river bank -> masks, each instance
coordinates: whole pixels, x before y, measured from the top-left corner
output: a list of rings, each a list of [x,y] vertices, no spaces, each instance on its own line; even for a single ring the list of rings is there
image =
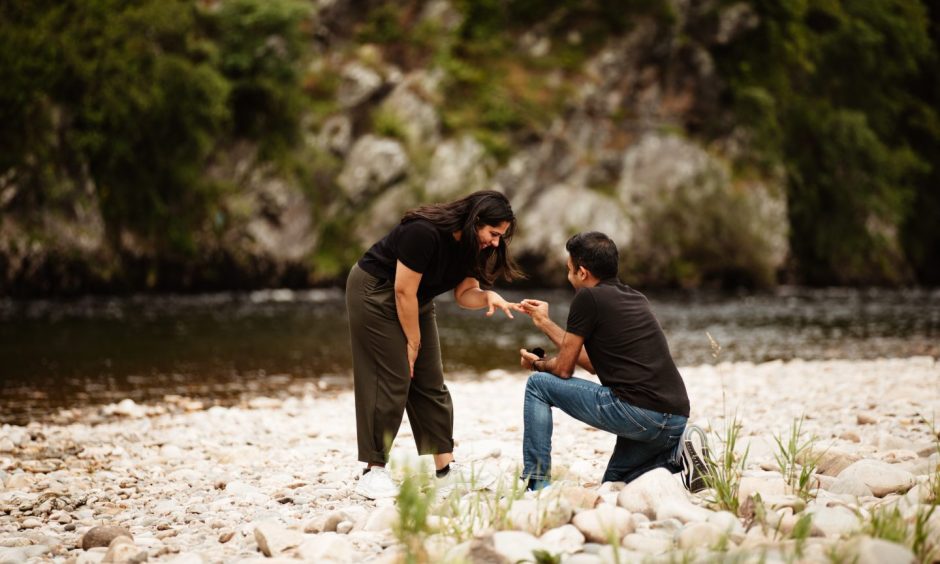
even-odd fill
[[[127,400],[99,408],[64,410],[49,423],[0,427],[0,563],[24,560],[98,562],[107,549],[82,550],[82,538],[94,525],[121,525],[133,536],[133,554],[146,553],[150,561],[237,562],[264,558],[258,545],[282,559],[324,560],[329,554],[341,561],[394,560],[401,547],[387,526],[396,518],[393,504],[365,500],[352,492],[361,466],[355,459],[355,426],[352,392],[310,389],[302,396],[285,399],[257,397],[232,407],[211,406],[176,395],[144,406]],[[555,417],[554,475],[568,485],[549,506],[568,516],[602,508],[627,511],[628,532],[617,535],[630,555],[707,555],[710,546],[780,559],[796,550],[791,531],[801,515],[813,514],[815,524],[803,549],[809,561],[824,560],[828,551],[841,550],[840,537],[856,537],[877,506],[897,502],[906,518],[936,502],[927,485],[937,478],[937,437],[931,425],[940,411],[940,365],[932,357],[863,361],[802,361],[705,365],[682,368],[693,406],[692,420],[722,434],[734,414],[741,424],[738,452],[747,447],[742,503],[750,492],[760,492],[778,534],[756,525],[754,517],[727,520],[727,514],[702,512],[708,494],[673,499],[690,510],[672,515],[657,514],[657,507],[630,507],[630,494],[599,483],[613,440],[562,414]],[[509,482],[521,460],[522,400],[526,374],[495,370],[474,381],[459,379],[450,385],[454,400],[458,460],[483,462]],[[507,536],[482,527],[448,559],[486,549],[514,559],[512,551],[533,542],[574,562],[600,562],[614,554],[585,539],[582,527],[567,528],[565,520],[535,523],[517,514],[511,522],[513,548],[505,548]],[[782,484],[774,436],[785,438],[802,415],[804,439],[811,437],[819,457],[811,499],[802,501]],[[395,444],[392,457],[399,464],[414,458],[412,436],[405,422]],[[461,538],[429,539],[426,544],[439,561],[446,553],[433,547],[460,545]],[[854,544],[875,552],[905,549],[867,541]],[[939,542],[940,512],[931,516],[933,542]],[[713,449],[723,450],[712,433]],[[442,527],[447,516],[432,519]]]

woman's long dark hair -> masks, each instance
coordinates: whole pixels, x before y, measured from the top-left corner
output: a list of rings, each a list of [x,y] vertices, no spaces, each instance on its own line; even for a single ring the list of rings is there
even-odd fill
[[[498,191],[487,190],[475,192],[461,199],[452,202],[423,205],[406,213],[401,223],[417,219],[427,220],[440,230],[449,234],[461,232],[460,247],[464,258],[470,266],[468,275],[478,279],[484,286],[491,286],[498,279],[509,281],[525,277],[511,257],[508,246],[511,241],[516,225],[516,220],[507,197]],[[481,250],[478,243],[477,229],[484,225],[495,227],[504,222],[510,223],[497,248],[490,246]]]

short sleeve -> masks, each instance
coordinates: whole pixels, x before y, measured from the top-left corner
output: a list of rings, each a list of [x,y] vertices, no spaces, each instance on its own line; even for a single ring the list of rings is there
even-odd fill
[[[419,273],[426,272],[436,252],[439,240],[439,235],[436,229],[428,223],[418,221],[402,224],[397,243],[397,255],[399,260],[410,269]]]
[[[570,306],[566,331],[579,336],[585,339],[589,338],[594,331],[597,323],[597,306],[593,295],[586,287],[577,292]]]

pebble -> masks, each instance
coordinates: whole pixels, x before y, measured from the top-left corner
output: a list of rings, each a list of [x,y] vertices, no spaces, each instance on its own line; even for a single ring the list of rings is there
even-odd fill
[[[190,564],[291,559],[350,561],[390,562],[404,554],[388,527],[397,519],[395,500],[369,501],[352,494],[362,465],[355,460],[355,427],[324,424],[348,419],[354,412],[352,392],[313,390],[308,397],[185,410],[120,402],[91,413],[76,410],[69,423],[0,427],[0,443],[8,438],[13,450],[0,450],[0,562],[36,558],[30,550],[75,563],[101,563],[110,549],[146,554],[153,560]],[[940,412],[940,395],[924,382],[937,382],[936,362],[899,360],[744,363],[682,368],[696,421],[720,434],[726,409],[738,409],[743,439],[750,447],[741,498],[760,492],[768,522],[789,531],[805,512],[814,513],[814,530],[805,556],[828,554],[844,541],[860,545],[860,563],[907,556],[906,548],[861,537],[860,528],[873,505],[898,503],[907,516],[925,502],[925,486],[937,466],[936,439],[916,414]],[[784,561],[793,560],[792,544],[755,526],[743,534],[743,521],[706,504],[707,492],[690,496],[668,471],[654,471],[630,483],[599,483],[612,438],[567,417],[557,417],[553,439],[558,478],[554,494],[520,499],[513,522],[521,530],[492,532],[498,528],[480,524],[472,540],[458,545],[446,529],[469,515],[508,515],[494,490],[463,498],[457,514],[432,510],[433,523],[444,532],[427,538],[426,545],[435,555],[475,553],[484,561],[496,560],[495,540],[508,558],[540,546],[572,563],[591,563],[679,557],[686,546],[696,554],[726,540],[751,556],[764,550]],[[456,406],[455,433],[459,460],[484,462],[499,474],[514,477],[521,459],[523,374],[503,371],[480,381],[460,377],[448,382]],[[773,435],[783,436],[801,411],[814,414],[804,420],[805,438],[817,436],[812,454],[818,454],[816,502],[807,503],[794,495],[777,470]],[[587,538],[577,525],[601,515],[630,516],[617,553],[599,533]],[[393,450],[393,465],[418,462],[408,425],[404,425]],[[118,525],[126,538],[112,547],[110,541],[80,549],[93,529]],[[530,501],[545,514],[523,513]],[[774,398],[767,402],[753,402],[753,397]],[[264,543],[272,557],[262,557]],[[940,531],[939,517],[930,525]]]

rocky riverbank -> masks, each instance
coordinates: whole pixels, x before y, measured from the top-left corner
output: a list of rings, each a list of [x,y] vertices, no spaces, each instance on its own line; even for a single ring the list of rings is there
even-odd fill
[[[768,561],[814,561],[903,562],[940,546],[940,512],[932,512],[940,488],[936,431],[931,426],[940,410],[940,364],[930,357],[897,360],[745,363],[683,368],[696,421],[711,430],[712,449],[720,455],[733,416],[741,423],[736,451],[744,469],[737,494],[737,516],[718,508],[713,490],[687,496],[672,476],[650,473],[628,486],[598,483],[611,448],[611,438],[563,415],[555,417],[554,474],[559,481],[552,493],[533,498],[512,493],[514,469],[521,463],[523,373],[494,371],[477,380],[453,382],[458,459],[484,464],[504,477],[500,491],[475,492],[431,506],[430,531],[414,531],[410,547],[434,561],[514,562],[542,549],[571,563],[714,559],[716,550]],[[311,391],[286,401],[260,397],[237,407],[208,407],[186,398],[170,397],[159,405],[137,405],[129,400],[101,408],[63,412],[51,423],[0,428],[0,562],[170,561],[179,563],[267,561],[396,561],[405,549],[391,529],[399,515],[394,502],[371,502],[352,493],[361,466],[355,459],[355,426],[352,393]],[[803,417],[793,486],[784,478],[789,466],[774,437],[786,445],[799,417]],[[407,423],[393,448],[398,471],[417,460]],[[886,535],[891,523],[912,534],[905,546],[872,538]],[[99,526],[122,527],[131,538],[110,542],[115,533]],[[799,473],[815,463],[815,469],[799,487]],[[610,540],[621,545],[616,556]]]

